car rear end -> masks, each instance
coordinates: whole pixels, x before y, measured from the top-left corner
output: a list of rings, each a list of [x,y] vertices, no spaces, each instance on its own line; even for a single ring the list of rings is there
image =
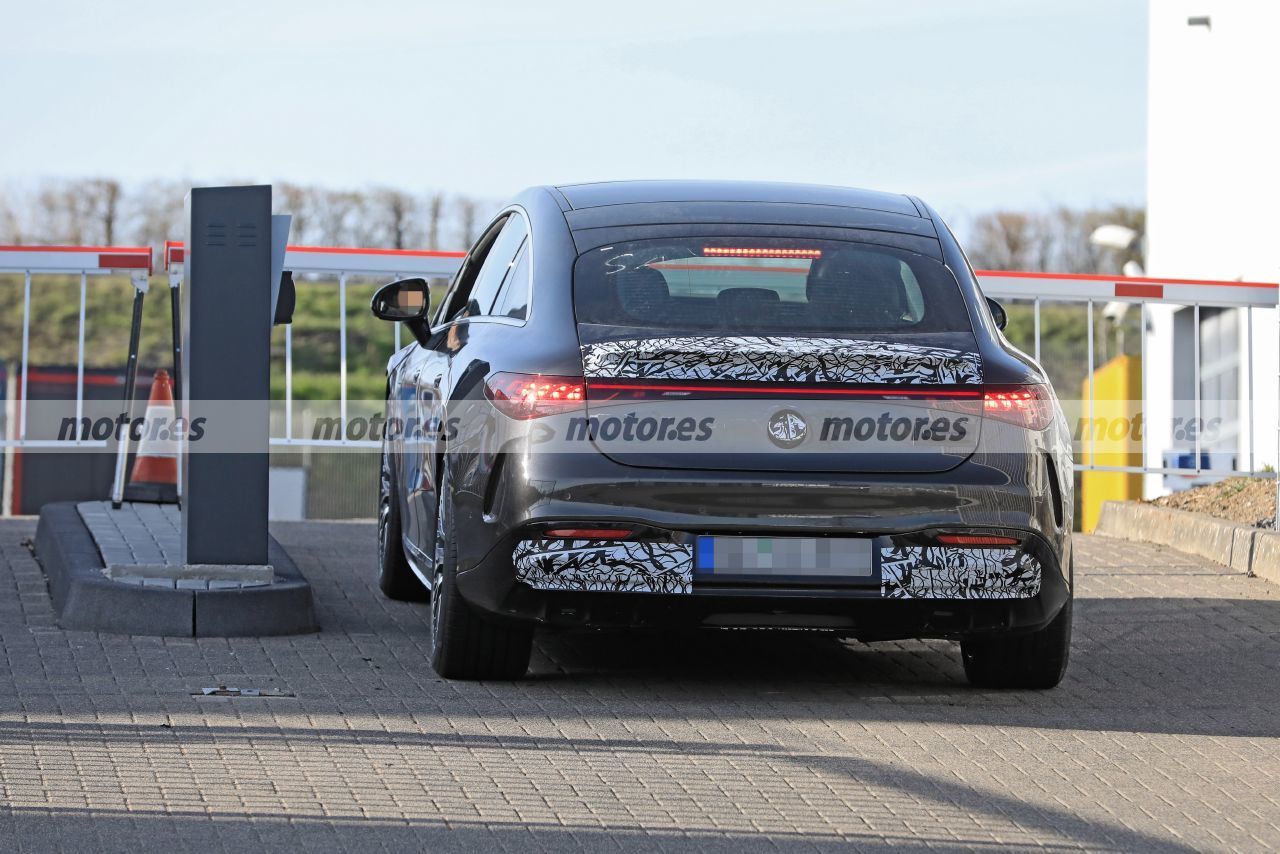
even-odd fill
[[[573,268],[573,312],[582,370],[554,375],[497,372],[487,379],[486,396],[508,422],[524,426],[521,449],[485,489],[483,515],[497,542],[476,547],[458,581],[464,597],[488,613],[556,625],[589,627],[690,626],[823,629],[864,638],[993,636],[1044,629],[1069,598],[1069,467],[1057,405],[1037,368],[998,339],[974,284],[945,251],[921,251],[900,241],[848,238],[830,229],[668,226],[583,248]]]

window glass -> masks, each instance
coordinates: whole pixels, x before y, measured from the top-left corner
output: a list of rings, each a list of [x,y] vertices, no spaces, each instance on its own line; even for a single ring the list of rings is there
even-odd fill
[[[530,242],[526,240],[519,252],[509,275],[504,283],[496,300],[492,313],[497,316],[504,316],[523,320],[527,318],[531,286]]]
[[[952,273],[935,259],[909,251],[864,243],[786,238],[687,237],[624,242],[586,252],[576,261],[574,277],[575,310],[579,322],[644,328],[706,330],[746,335],[939,332],[972,331],[963,296]]]
[[[438,312],[435,323],[449,322],[465,315],[468,300],[479,271],[506,221],[505,215],[490,225],[471,248],[468,255],[447,292]]]
[[[498,291],[514,264],[516,255],[528,232],[524,218],[518,213],[511,213],[486,256],[467,301],[466,316],[486,315],[491,313]]]

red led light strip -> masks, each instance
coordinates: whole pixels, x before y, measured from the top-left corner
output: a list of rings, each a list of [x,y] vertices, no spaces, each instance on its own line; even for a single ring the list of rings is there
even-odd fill
[[[588,381],[587,391],[642,391],[692,393],[707,393],[723,395],[740,394],[746,396],[770,395],[774,396],[805,395],[821,395],[858,397],[929,399],[941,398],[981,400],[982,392],[978,389],[912,389],[881,386],[874,388],[837,388],[796,384],[780,384],[763,387],[719,385],[636,383],[609,382],[601,383]]]
[[[822,249],[778,248],[705,247],[702,254],[707,257],[777,258],[810,259],[816,259],[821,257]]]

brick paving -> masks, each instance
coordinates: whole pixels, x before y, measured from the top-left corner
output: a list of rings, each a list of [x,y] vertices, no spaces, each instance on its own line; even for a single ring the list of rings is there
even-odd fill
[[[1077,631],[1069,677],[1057,691],[982,693],[965,685],[954,645],[940,642],[849,644],[814,636],[735,633],[688,637],[549,637],[540,639],[532,678],[522,683],[447,683],[436,678],[427,665],[426,606],[387,602],[375,592],[371,524],[287,523],[273,529],[315,585],[322,633],[290,639],[139,639],[57,629],[41,573],[25,545],[35,523],[17,519],[0,525],[0,851],[443,850],[635,849],[786,850],[1036,848],[1126,850],[1276,849],[1280,841],[1280,589],[1160,548],[1082,536],[1077,547]],[[294,697],[192,697],[218,684],[287,692]]]
[[[181,514],[178,506],[125,501],[119,509],[113,509],[111,501],[80,502],[76,509],[102,557],[106,576],[120,583],[185,590],[222,590],[263,586],[272,583],[273,570],[271,566],[184,564],[181,540]]]
[[[174,505],[162,505],[128,501],[113,511],[111,501],[80,502],[77,506],[78,513],[91,533],[106,566],[147,564],[152,565],[180,564],[182,555],[180,510]]]

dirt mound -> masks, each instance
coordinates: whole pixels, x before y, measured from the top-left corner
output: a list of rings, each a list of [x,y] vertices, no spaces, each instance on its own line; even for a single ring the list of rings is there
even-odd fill
[[[1274,480],[1248,477],[1233,477],[1221,481],[1154,499],[1151,503],[1159,506],[1201,513],[1235,522],[1260,528],[1274,528],[1276,507],[1276,486]]]

